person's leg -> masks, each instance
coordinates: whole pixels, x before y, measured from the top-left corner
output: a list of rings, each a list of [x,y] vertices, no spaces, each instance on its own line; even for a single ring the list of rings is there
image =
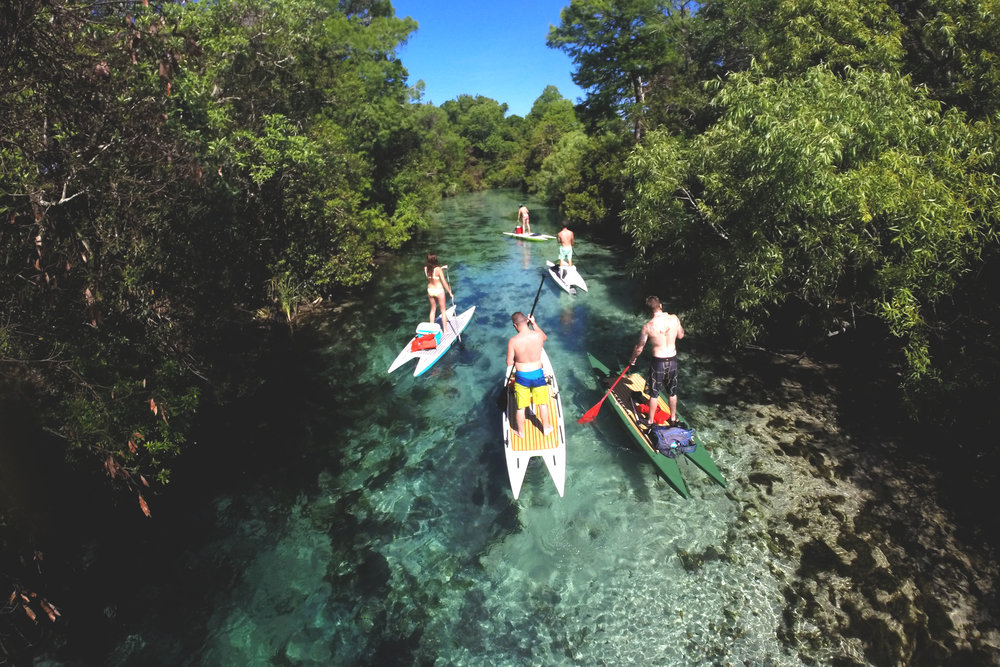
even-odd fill
[[[543,435],[547,435],[552,432],[553,428],[549,421],[549,410],[547,404],[544,404],[538,407],[538,413],[542,423]]]
[[[432,323],[435,321],[436,309],[437,304],[435,296],[427,295],[430,303],[430,309],[428,321]]]
[[[524,437],[525,433],[525,410],[530,401],[530,389],[515,381],[514,388],[514,398],[516,410],[514,432],[520,437]]]
[[[669,419],[673,422],[678,421],[677,412],[678,364],[676,356],[668,361],[666,376],[667,382],[668,402],[670,410]]]
[[[437,296],[440,307],[442,315],[442,332],[446,330],[447,326],[447,313],[445,295],[443,291],[438,297]]]
[[[662,361],[654,357],[650,366],[650,373],[648,383],[650,398],[648,406],[649,408],[647,419],[647,424],[651,425],[655,424],[655,417],[658,410],[658,400],[659,394],[663,380],[663,366]]]

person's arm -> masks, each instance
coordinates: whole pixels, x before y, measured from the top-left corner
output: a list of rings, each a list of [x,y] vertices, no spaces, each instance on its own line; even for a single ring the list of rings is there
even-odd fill
[[[508,343],[508,347],[506,361],[506,365],[509,367],[514,364],[514,345],[513,338],[511,338]]]
[[[635,364],[637,359],[642,352],[648,339],[648,333],[645,325],[641,331],[641,332],[637,343],[633,350],[631,358],[628,365],[631,366]]]
[[[678,329],[677,338],[680,339],[684,338],[685,333],[683,328],[680,322],[679,317],[677,317],[677,325]]]
[[[538,324],[535,319],[533,315],[528,316],[528,321],[532,326],[535,331],[541,334],[541,338],[543,343],[547,339],[547,335]]]

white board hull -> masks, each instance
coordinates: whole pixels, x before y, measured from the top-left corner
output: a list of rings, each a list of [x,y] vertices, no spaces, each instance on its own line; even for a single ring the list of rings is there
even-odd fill
[[[432,367],[448,350],[468,325],[471,320],[475,310],[475,306],[465,311],[456,317],[454,304],[447,309],[448,325],[442,332],[441,344],[432,349],[412,351],[410,347],[416,336],[410,339],[388,369],[388,373],[392,373],[396,369],[413,359],[418,359],[413,375],[420,376]],[[442,319],[438,317],[438,322]]]
[[[546,377],[549,391],[549,421],[555,428],[555,432],[547,436],[542,434],[540,420],[530,417],[526,421],[524,437],[519,437],[512,431],[511,426],[516,417],[516,406],[512,387],[507,386],[512,370],[509,366],[504,377],[504,389],[507,393],[507,407],[502,416],[505,456],[509,478],[514,498],[518,498],[530,458],[541,457],[561,498],[564,494],[566,463],[566,447],[565,426],[560,394],[554,371],[547,355],[543,349],[542,354],[543,371]]]

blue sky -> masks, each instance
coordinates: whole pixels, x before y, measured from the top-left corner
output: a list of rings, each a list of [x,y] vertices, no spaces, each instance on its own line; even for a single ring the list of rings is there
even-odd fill
[[[509,105],[508,114],[526,115],[547,85],[556,85],[563,97],[575,102],[584,94],[572,81],[573,62],[561,51],[548,48],[545,43],[550,24],[558,25],[561,10],[570,0],[393,0],[397,17],[409,16],[418,22],[419,28],[397,52],[408,72],[410,86],[423,79],[426,86],[423,101],[439,105],[462,94],[481,95]]]

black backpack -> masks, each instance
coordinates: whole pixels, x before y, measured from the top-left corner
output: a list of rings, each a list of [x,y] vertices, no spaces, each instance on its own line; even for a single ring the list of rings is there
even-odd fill
[[[681,454],[694,452],[697,446],[693,439],[695,431],[675,426],[653,426],[651,430],[651,435],[654,445],[661,454],[673,458]]]

